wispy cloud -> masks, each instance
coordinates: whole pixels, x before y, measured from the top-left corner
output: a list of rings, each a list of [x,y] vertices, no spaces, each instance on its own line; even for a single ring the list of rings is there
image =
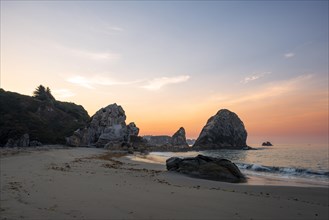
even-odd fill
[[[120,27],[114,26],[108,26],[107,29],[113,31],[121,32],[125,30],[124,29]]]
[[[120,81],[114,80],[108,77],[98,76],[89,77],[87,78],[82,76],[76,75],[78,76],[73,76],[67,79],[68,82],[84,87],[90,89],[95,89],[95,86],[100,85],[104,86],[119,85],[128,85],[135,84],[141,82],[142,82],[142,80],[128,81]]]
[[[55,89],[57,90],[52,90],[52,92],[56,98],[67,98],[75,96],[75,95],[76,94],[71,91],[67,89]]]
[[[285,52],[284,57],[287,59],[291,58],[295,56],[295,53],[289,52],[290,53],[286,53]]]
[[[148,81],[146,85],[142,86],[141,87],[148,90],[158,90],[162,88],[164,86],[171,84],[175,84],[185,82],[188,80],[189,80],[190,76],[188,75],[179,75],[181,76],[170,77],[166,77],[156,78]]]
[[[265,100],[269,98],[286,96],[284,95],[298,90],[302,88],[308,80],[312,79],[314,75],[310,74],[302,75],[297,77],[283,81],[272,82],[255,89],[249,92],[243,94],[233,95],[218,94],[210,97],[210,101],[219,101],[225,103],[229,105],[234,104],[240,104],[242,103]]]
[[[140,79],[132,81],[120,81],[107,77],[102,76],[98,76],[86,77],[78,75],[75,75],[65,80],[73,84],[75,84],[88,89],[95,89],[96,85],[101,86],[127,85],[142,84],[146,84],[139,87],[149,90],[158,90],[167,85],[181,83],[186,81],[191,77],[187,75],[183,75],[172,77],[165,77],[157,78],[149,80],[145,79]]]
[[[73,55],[93,60],[104,61],[114,61],[118,60],[122,57],[120,54],[107,52],[94,52],[83,50],[74,49],[70,49],[70,51]]]
[[[90,89],[94,89],[94,86],[93,88],[91,80],[84,78],[86,77],[78,76],[74,76],[69,78],[68,77],[67,81],[74,84]]]
[[[260,73],[255,73],[251,75],[244,78],[241,82],[242,83],[246,84],[250,82],[261,78],[267,75],[271,74],[271,72],[264,72]]]
[[[52,47],[65,55],[68,55],[72,57],[76,57],[84,59],[89,59],[89,60],[109,62],[110,61],[112,62],[120,60],[122,58],[122,54],[116,53],[109,51],[99,51],[77,48],[68,47],[57,43],[53,43]]]

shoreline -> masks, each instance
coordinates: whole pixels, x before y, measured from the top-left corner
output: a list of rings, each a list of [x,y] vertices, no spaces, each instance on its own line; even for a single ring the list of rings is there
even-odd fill
[[[102,148],[80,147],[73,147],[65,145],[42,145],[44,146],[28,147],[0,148],[0,158],[4,158],[13,156],[30,154],[36,152],[40,152],[63,149],[97,149],[101,151],[103,150],[106,152],[118,153],[132,161],[138,162],[142,162],[152,164],[161,164],[166,171],[166,158],[162,156],[157,155],[157,153],[186,153],[185,157],[186,156],[192,156],[187,154],[190,153],[201,152],[199,151],[180,151],[176,152],[160,151],[152,151],[147,153],[135,152],[132,154],[126,151],[116,150],[110,150]],[[279,176],[274,173],[263,173],[261,174],[246,170],[240,168],[241,172],[246,176],[248,181],[245,183],[238,183],[240,184],[251,185],[260,186],[258,185],[277,186],[282,186],[305,187],[321,187],[325,188],[329,187],[329,183],[324,181],[315,180],[293,176],[284,176],[286,177]]]
[[[193,178],[171,172],[167,172],[164,165],[159,163],[146,163],[141,161],[131,160],[130,156],[115,155],[107,150],[94,148],[66,148],[54,149],[35,151],[5,157],[1,157],[1,219],[16,219],[20,218],[37,219],[155,219],[290,219],[328,219],[328,188],[322,187],[307,187],[236,184]]]

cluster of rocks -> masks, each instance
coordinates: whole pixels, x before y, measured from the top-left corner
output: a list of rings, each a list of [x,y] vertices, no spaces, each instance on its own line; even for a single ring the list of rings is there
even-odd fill
[[[182,158],[174,157],[169,158],[166,162],[166,166],[168,171],[172,171],[188,175],[192,177],[221,181],[230,182],[235,183],[246,182],[245,176],[241,173],[239,169],[235,164],[230,161],[226,159],[216,158],[210,157],[199,155],[195,157]]]
[[[73,146],[81,146],[102,147],[110,149],[116,149],[131,148],[134,150],[141,148],[147,148],[148,151],[179,151],[228,148],[235,149],[249,149],[246,143],[247,133],[243,123],[236,114],[226,109],[222,109],[209,119],[192,147],[187,143],[185,129],[182,127],[171,136],[150,136],[138,137],[139,129],[133,121],[126,126],[126,117],[124,109],[115,103],[103,108],[96,112],[87,126],[74,132],[72,136],[67,138],[67,144]]]
[[[34,140],[30,141],[30,137],[29,134],[25,133],[27,134],[23,134],[20,138],[16,139],[11,138],[9,139],[8,140],[4,147],[21,147],[38,146],[42,146],[42,143],[36,140]]]
[[[91,122],[84,128],[76,130],[73,135],[67,138],[66,139],[67,144],[71,146],[81,146],[102,147],[112,149],[120,148],[125,146],[129,146],[130,140],[132,136],[137,136],[139,132],[139,128],[132,122],[127,125],[125,121],[126,117],[125,112],[122,107],[115,103],[101,109],[95,113],[92,117]]]
[[[263,141],[262,146],[273,146],[273,144],[271,142],[267,141],[265,142],[264,143]]]

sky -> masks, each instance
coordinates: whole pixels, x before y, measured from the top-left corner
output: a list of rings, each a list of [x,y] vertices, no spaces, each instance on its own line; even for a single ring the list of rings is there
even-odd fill
[[[267,139],[275,143],[328,143],[328,1],[123,1],[1,1],[1,88],[30,96],[38,85],[48,86],[57,100],[72,102],[83,106],[91,116],[99,109],[113,103],[123,106],[127,116],[127,123],[134,121],[140,129],[140,135],[171,135],[183,125],[189,138],[197,138],[206,121],[221,109],[228,109],[236,113],[244,123],[248,134],[247,144],[258,144]]]

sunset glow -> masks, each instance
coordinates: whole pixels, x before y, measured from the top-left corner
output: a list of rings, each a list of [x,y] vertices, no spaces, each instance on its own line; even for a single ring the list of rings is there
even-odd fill
[[[60,1],[1,1],[1,89],[30,95],[37,86],[41,84],[49,87],[57,100],[73,102],[83,106],[91,116],[99,109],[113,103],[121,105],[125,110],[128,123],[134,121],[140,129],[140,135],[171,135],[181,127],[185,127],[188,138],[196,138],[209,118],[219,110],[225,108],[237,113],[248,131],[248,143],[257,143],[262,140],[268,140],[292,142],[328,142],[328,1],[312,1],[228,2],[224,1],[212,2],[174,2]]]

